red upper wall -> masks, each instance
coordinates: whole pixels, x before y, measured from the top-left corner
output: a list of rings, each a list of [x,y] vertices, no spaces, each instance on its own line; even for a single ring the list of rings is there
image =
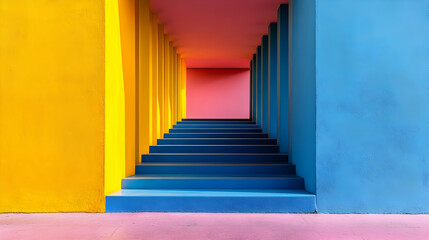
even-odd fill
[[[250,98],[250,69],[187,69],[187,118],[249,118]]]

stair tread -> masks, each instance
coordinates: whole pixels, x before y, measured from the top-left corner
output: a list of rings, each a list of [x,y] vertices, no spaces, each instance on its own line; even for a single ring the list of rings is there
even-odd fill
[[[261,135],[266,135],[265,133],[261,133],[245,132],[239,132],[235,133],[226,133],[229,135],[235,134],[238,135],[247,135],[245,134],[252,135],[258,134]],[[198,134],[196,135],[201,134],[206,134],[208,133],[203,133],[197,132],[195,133],[167,133],[170,134]],[[221,133],[211,132],[208,134],[214,135],[216,134],[223,135],[221,134],[225,135],[225,133]],[[212,128],[210,129],[214,129],[216,130],[220,128]],[[229,129],[231,128],[226,128]]]
[[[172,138],[168,138],[168,140],[220,140],[243,140],[241,141],[248,140],[277,140],[273,138]],[[215,133],[214,133],[212,134],[217,134]],[[164,139],[165,141],[165,138]]]
[[[211,118],[185,118],[181,120],[184,121],[253,121],[250,119],[234,118],[219,118],[215,119]]]
[[[272,144],[249,144],[245,145],[241,144],[230,144],[222,145],[206,144],[200,145],[202,144],[196,144],[188,145],[190,144],[184,145],[177,144],[175,145],[170,145],[167,144],[163,145],[152,145],[150,146],[173,147],[191,147],[189,146],[196,147],[200,147],[198,146],[207,147],[212,147],[210,146],[217,147],[250,147],[258,146],[265,147],[278,146],[280,145]]]
[[[227,179],[249,179],[247,178],[258,179],[276,178],[287,179],[296,179],[301,177],[291,174],[232,174],[177,174],[135,174],[124,179],[160,179],[158,178],[167,179]]]
[[[176,162],[164,163],[156,163],[150,162],[152,163],[137,163],[136,166],[224,166],[222,165],[231,166],[252,166],[257,165],[255,166],[275,165],[279,166],[286,165],[294,165],[290,163],[280,163],[276,162],[268,163],[218,163],[220,162],[214,163],[207,162],[195,163],[184,163],[180,162],[174,163]]]
[[[285,156],[289,154],[283,153],[149,153],[147,154],[142,154],[145,155],[283,155]]]
[[[164,197],[173,196],[215,196],[220,197],[225,196],[248,197],[314,197],[315,195],[304,190],[298,189],[162,189],[158,190],[144,189],[123,189],[108,195],[108,197],[125,196],[139,196],[143,197],[148,196],[166,196]]]
[[[216,130],[229,129],[227,130],[234,129],[241,129],[239,130],[246,129],[250,129],[254,130],[256,128],[238,128],[240,127],[234,128],[213,128],[203,127],[201,128],[190,128],[191,129],[203,129],[212,130]],[[184,129],[188,129],[188,128],[184,128]],[[170,129],[172,129],[171,127]]]

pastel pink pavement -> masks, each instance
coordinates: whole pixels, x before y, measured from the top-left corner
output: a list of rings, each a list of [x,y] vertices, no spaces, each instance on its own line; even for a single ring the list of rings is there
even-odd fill
[[[336,215],[314,214],[223,214],[201,213],[122,213],[100,214],[74,213],[59,213],[55,214],[0,214],[0,240],[38,239],[51,240],[68,240],[72,239],[87,240],[107,239],[122,240],[169,240],[173,239],[188,240],[218,239],[243,240],[274,240],[278,239],[291,240],[298,239],[305,240],[332,239],[361,240],[402,240],[407,239],[418,240],[429,239],[429,215]]]

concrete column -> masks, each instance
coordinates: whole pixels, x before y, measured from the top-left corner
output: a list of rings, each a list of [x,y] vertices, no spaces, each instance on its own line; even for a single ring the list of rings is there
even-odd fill
[[[255,121],[256,121],[257,105],[256,97],[257,91],[255,90],[257,90],[256,69],[256,54],[253,54],[252,63],[252,120]]]
[[[305,187],[309,192],[316,193],[316,161],[315,157],[316,137],[316,104],[315,100],[316,94],[315,41],[316,37],[315,24],[315,12],[316,4],[314,0],[301,0],[297,1],[293,1],[291,6],[293,15],[288,19],[292,19],[291,54],[291,78],[289,79],[290,107],[289,111],[290,129],[290,153],[289,160],[296,165],[297,174],[305,179]],[[336,91],[329,93],[336,96]]]
[[[250,63],[249,68],[250,66],[250,76],[249,80],[250,82],[250,86],[249,93],[250,91],[249,98],[249,118],[252,119],[253,113],[253,100],[252,102],[253,96],[252,97],[253,93],[253,63],[251,59]]]
[[[277,138],[278,134],[278,105],[277,82],[277,23],[272,23],[269,25],[268,46],[268,70],[269,92],[269,134],[270,138]]]
[[[289,70],[288,72],[289,64],[289,52],[288,48],[289,44],[288,23],[288,4],[281,4],[278,10],[277,37],[277,80],[278,108],[278,140],[280,148],[280,152],[285,153],[289,153],[289,107]]]
[[[256,93],[257,101],[257,110],[256,119],[257,123],[262,125],[262,93],[261,74],[261,54],[262,56],[261,50],[261,46],[258,46],[257,48],[256,61],[256,74],[257,90],[256,88],[257,95]]]
[[[263,133],[268,133],[269,131],[269,90],[268,69],[268,36],[264,35],[261,40],[262,58],[261,64],[261,69],[262,91],[262,125]]]

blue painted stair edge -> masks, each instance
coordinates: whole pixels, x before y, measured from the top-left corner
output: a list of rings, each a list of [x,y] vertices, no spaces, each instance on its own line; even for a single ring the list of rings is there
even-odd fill
[[[261,125],[246,124],[176,124],[178,125],[174,125],[173,128],[256,128],[260,129],[261,127]]]
[[[279,153],[251,153],[253,154],[245,153],[181,153],[152,153],[142,155],[142,162],[146,163],[163,162],[182,162],[193,163],[197,162],[218,163],[254,163],[275,162],[279,162],[288,163],[288,155]]]
[[[106,196],[106,212],[199,212],[222,213],[314,213],[316,210],[315,199],[315,195],[302,190],[284,189],[286,190],[241,190],[237,189],[231,190],[188,190],[178,189],[176,190],[122,190]]]
[[[212,133],[166,133],[164,134],[164,138],[267,138],[269,134],[257,133],[223,133],[216,132]]]
[[[263,138],[165,138],[163,139],[158,139],[157,142],[158,145],[214,145],[277,145],[277,139]]]
[[[279,149],[279,145],[154,145],[149,147],[149,153],[278,153]]]
[[[273,163],[251,164],[242,164],[220,163],[140,163],[136,164],[135,173],[138,174],[296,174],[296,167],[294,164],[286,163]]]
[[[224,175],[226,174],[214,175],[215,174],[200,176],[202,175],[185,175],[183,174],[174,176],[173,174],[169,175],[154,175],[146,174],[144,175],[135,175],[122,179],[122,189],[218,189],[222,188],[229,189],[304,189],[305,186],[303,178],[293,175],[264,175],[258,176],[258,174],[242,176],[236,174],[232,175]]]

